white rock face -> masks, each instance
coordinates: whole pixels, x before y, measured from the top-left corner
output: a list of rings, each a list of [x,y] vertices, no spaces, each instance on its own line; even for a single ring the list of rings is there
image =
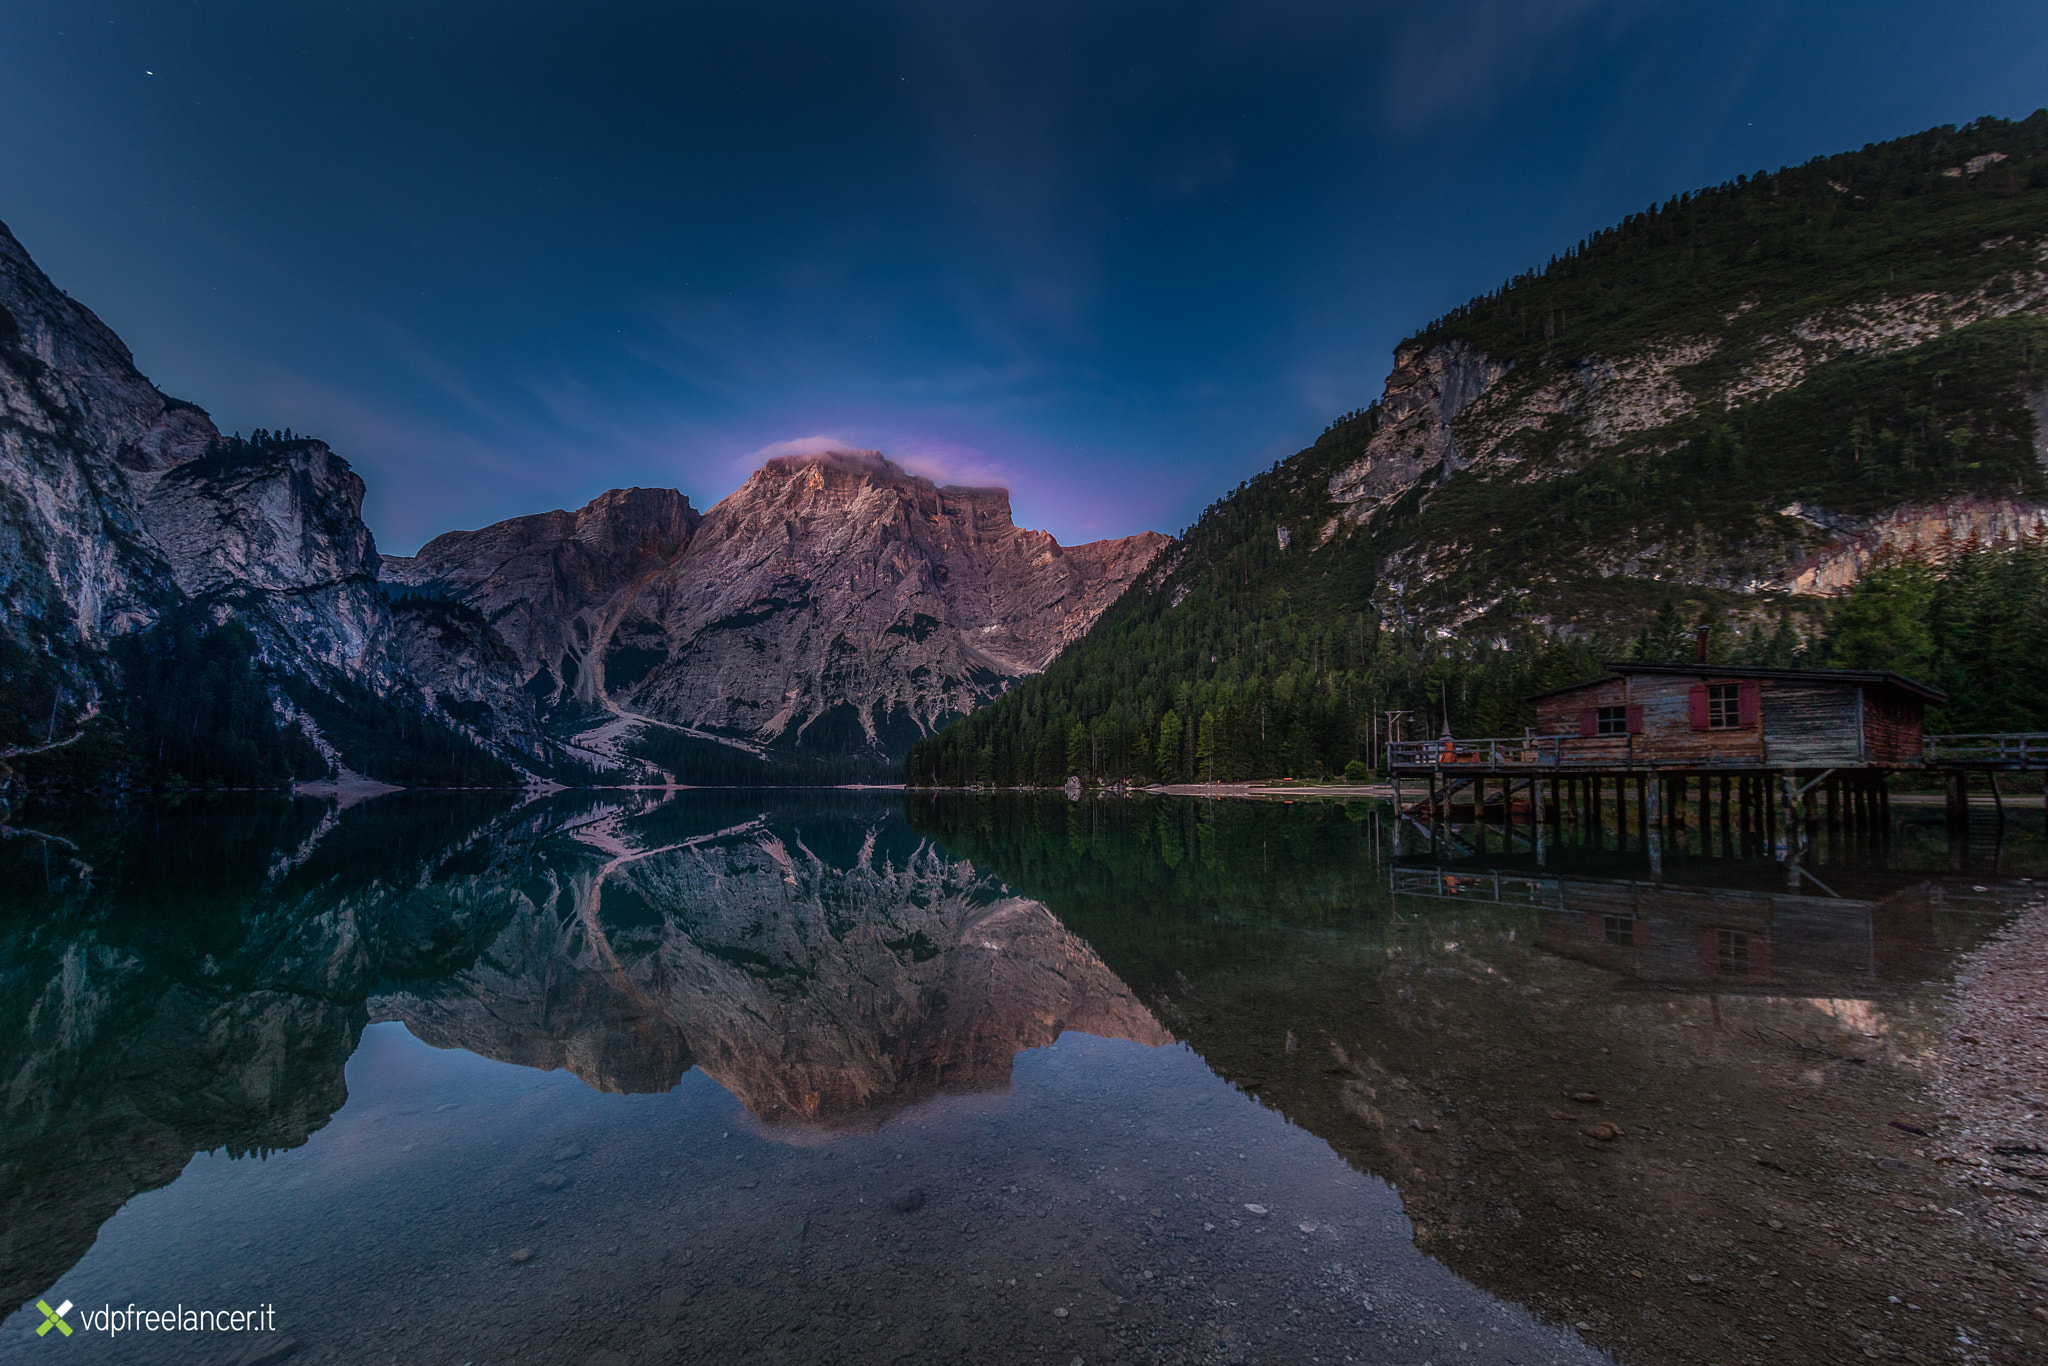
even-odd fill
[[[55,288],[9,231],[0,226],[0,536],[0,630],[36,652],[101,649],[106,640],[152,621],[175,592],[169,565],[139,525],[138,498],[163,471],[202,453],[218,434],[204,412],[160,395],[135,368],[127,347],[88,310]]]
[[[1457,341],[1432,348],[1407,347],[1399,349],[1381,401],[1382,422],[1362,459],[1331,476],[1330,495],[1339,502],[1378,506],[1400,496],[1427,474],[1442,469],[1445,477],[1469,465],[1451,424],[1465,409],[1485,395],[1510,368]]]
[[[142,524],[171,567],[176,586],[192,601],[217,605],[244,618],[279,659],[316,662],[351,675],[380,674],[389,668],[383,654],[391,622],[377,583],[378,558],[370,532],[359,516],[365,484],[325,443],[308,440],[238,457],[210,456],[179,465],[159,476],[140,508]]]

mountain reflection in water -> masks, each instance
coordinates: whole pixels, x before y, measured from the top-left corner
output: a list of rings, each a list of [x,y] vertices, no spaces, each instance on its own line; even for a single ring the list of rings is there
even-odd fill
[[[341,1072],[368,1021],[397,1020],[423,1041],[537,1069],[566,1068],[599,1091],[666,1092],[697,1064],[764,1120],[799,1133],[806,1124],[869,1126],[931,1093],[1003,1087],[1017,1051],[1049,1044],[1067,1029],[1159,1046],[1172,1037],[1047,909],[911,833],[900,819],[856,798],[778,799],[772,811],[722,798],[679,804],[629,796],[598,801],[574,795],[522,806],[490,797],[371,803],[337,820],[318,803],[205,800],[131,821],[89,823],[79,848],[11,839],[0,982],[5,984],[5,1128],[0,1130],[0,1302],[20,1302],[44,1288],[89,1245],[99,1224],[132,1195],[172,1180],[196,1151],[261,1152],[297,1147],[346,1100]]]
[[[650,1092],[670,1090],[694,1061],[766,1122],[872,1126],[894,1110],[934,1093],[1005,1086],[1016,1052],[1049,1044],[1065,1029],[1159,1046],[1172,1038],[1088,948],[1039,904],[1011,894],[992,877],[870,812],[778,803],[774,813],[694,834],[701,812],[598,810],[567,825],[565,835],[599,855],[583,868],[552,866],[543,880],[503,886],[508,920],[471,965],[444,978],[387,992],[371,1002],[372,1018],[400,1020],[421,1040],[532,1067],[565,1067],[602,1091]]]
[[[1951,1329],[1888,1304],[1992,1263],[1909,1134],[1937,1123],[1924,1095],[1943,975],[2047,862],[2036,839],[1960,855],[1907,819],[1893,841],[1816,848],[1803,863],[1580,847],[1396,832],[1384,806],[984,795],[705,793],[391,796],[353,807],[239,795],[53,820],[0,846],[0,1279],[14,1302],[112,1277],[201,1278],[193,1240],[228,1246],[201,1279],[290,1305],[309,1361],[463,1352],[474,1359],[718,1360],[758,1351],[792,1360],[1296,1360],[1331,1351],[1364,1359],[1594,1360],[1571,1328],[1635,1361],[1827,1360],[1850,1348],[1934,1355]],[[363,1324],[356,1312],[400,1272],[437,1286],[403,1322]],[[1550,1335],[1414,1252],[1568,1330]],[[300,1149],[271,1176],[213,1158]],[[610,1296],[620,1313],[600,1332],[584,1307]]]

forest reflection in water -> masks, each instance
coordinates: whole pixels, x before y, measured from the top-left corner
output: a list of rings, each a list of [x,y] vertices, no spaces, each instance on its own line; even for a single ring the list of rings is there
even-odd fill
[[[1391,1361],[1447,1332],[1493,1359],[1583,1359],[1584,1349],[1478,1299],[1407,1250],[1408,1239],[1462,1275],[1636,1360],[1733,1360],[1840,1326],[1796,1296],[1718,1297],[1731,1268],[1823,1286],[1845,1216],[1814,1184],[1844,1183],[1891,1221],[1932,1179],[1880,1142],[1919,1117],[1935,989],[1949,956],[1991,925],[2010,877],[1960,886],[1921,831],[1812,869],[1831,894],[1789,893],[1781,864],[1699,858],[1650,872],[1612,850],[1401,849],[1381,806],[975,796],[690,793],[683,796],[389,797],[355,807],[236,797],[42,823],[55,840],[0,841],[6,1110],[0,1136],[0,1275],[17,1304],[70,1280],[167,1267],[249,1179],[227,1156],[306,1148],[296,1198],[386,1232],[265,1273],[270,1294],[298,1302],[309,1360],[481,1339],[556,1360],[535,1321],[606,1292],[658,1313],[591,1341],[624,1359],[707,1359],[739,1349],[804,1359],[937,1359],[1005,1322],[1017,1359],[1298,1360],[1318,1350]],[[429,1266],[475,1304],[432,1328],[336,1328],[394,1259]],[[332,1183],[418,1148],[455,1165],[415,1181],[381,1170],[374,1200]],[[507,1302],[499,1280],[554,1262],[578,1271]],[[451,1055],[430,1063],[372,1027],[381,1020]],[[472,1071],[464,1056],[575,1075],[572,1094],[536,1071]],[[575,1232],[546,1198],[573,1184]],[[1869,1342],[1915,1344],[1878,1319]],[[899,1284],[876,1288],[876,1248]]]

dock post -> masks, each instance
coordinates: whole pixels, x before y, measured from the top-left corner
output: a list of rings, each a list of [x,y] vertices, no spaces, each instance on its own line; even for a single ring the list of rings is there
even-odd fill
[[[1662,880],[1663,822],[1661,776],[1652,772],[1644,774],[1641,790],[1644,802],[1643,825],[1653,880]]]
[[[1946,786],[1946,810],[1947,822],[1951,829],[1966,828],[1968,818],[1966,776],[1965,771],[1952,769],[1945,772]]]
[[[1796,793],[1796,770],[1781,770],[1781,790],[1780,799],[1783,809],[1783,828],[1777,846],[1780,858],[1788,857],[1795,846],[1803,843],[1802,829],[1799,819],[1798,801]]]

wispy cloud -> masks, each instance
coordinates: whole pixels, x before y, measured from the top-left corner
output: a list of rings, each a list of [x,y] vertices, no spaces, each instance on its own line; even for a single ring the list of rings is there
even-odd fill
[[[941,485],[1014,488],[1016,481],[1010,468],[986,452],[974,447],[937,441],[916,441],[889,456],[904,468]]]
[[[1658,5],[1637,0],[1451,0],[1409,12],[1389,42],[1380,109],[1386,122],[1398,130],[1414,131],[1454,114],[1483,115],[1540,83],[1564,83],[1592,43],[1604,43]]]

